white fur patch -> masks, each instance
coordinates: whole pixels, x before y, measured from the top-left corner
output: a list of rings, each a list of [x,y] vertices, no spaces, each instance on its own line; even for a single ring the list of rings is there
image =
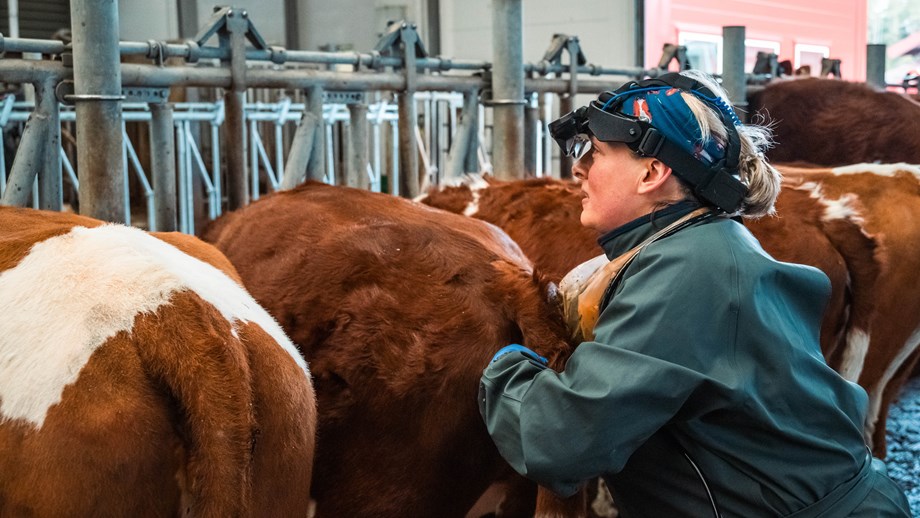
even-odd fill
[[[479,174],[469,174],[464,182],[469,188],[472,194],[472,200],[463,211],[463,215],[470,217],[478,213],[479,207],[479,202],[482,191],[489,187],[488,182]]]
[[[839,219],[850,221],[862,227],[864,223],[864,220],[858,209],[859,199],[857,195],[852,193],[846,194],[837,199],[825,198],[820,184],[815,182],[806,182],[795,188],[797,189],[808,192],[810,197],[817,200],[825,207],[822,219],[828,221]]]
[[[920,178],[920,165],[909,164],[903,163],[885,164],[865,163],[832,168],[831,172],[836,175],[841,175],[865,173],[870,173],[883,176],[893,176],[898,172],[905,172],[910,173]]]
[[[840,371],[841,376],[849,381],[856,382],[861,374],[864,364],[870,341],[869,336],[864,330],[856,329],[847,335],[845,348]]]
[[[24,419],[41,428],[49,408],[60,401],[64,388],[74,382],[94,351],[118,332],[131,330],[137,314],[154,312],[178,291],[190,290],[214,306],[234,326],[236,321],[256,323],[288,352],[308,376],[307,365],[275,320],[239,285],[219,270],[138,229],[113,224],[94,228],[74,227],[69,233],[37,243],[16,267],[0,273],[0,299],[4,307],[0,320],[0,419]]]

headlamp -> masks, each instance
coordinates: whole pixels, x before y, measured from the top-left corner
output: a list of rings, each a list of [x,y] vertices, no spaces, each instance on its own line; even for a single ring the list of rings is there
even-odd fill
[[[564,155],[579,159],[590,149],[590,135],[604,142],[617,142],[625,144],[638,154],[657,158],[669,166],[677,176],[690,186],[699,199],[729,214],[739,210],[747,189],[734,174],[737,169],[740,150],[740,140],[735,126],[737,119],[725,103],[702,84],[690,78],[674,73],[669,73],[655,79],[627,83],[615,92],[607,92],[589,104],[563,116],[549,124],[548,129]],[[639,91],[647,91],[662,88],[677,88],[691,93],[717,108],[722,116],[728,136],[725,157],[708,166],[670,141],[647,121],[622,113],[618,109],[624,98]]]

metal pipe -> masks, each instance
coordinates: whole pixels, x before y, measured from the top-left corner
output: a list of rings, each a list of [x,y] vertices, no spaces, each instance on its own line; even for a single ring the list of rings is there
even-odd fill
[[[319,87],[332,91],[355,90],[403,91],[407,88],[405,75],[391,72],[368,73],[360,72],[343,72],[312,70],[284,70],[254,69],[247,71],[246,86],[253,88],[271,88],[304,89]],[[160,67],[145,65],[123,64],[122,69],[124,86],[170,87],[175,86],[194,86],[230,88],[231,82],[230,71],[220,68]],[[415,91],[463,91],[483,88],[482,78],[473,76],[439,75],[418,75],[415,80]],[[563,79],[532,78],[523,80],[526,91],[557,93],[569,92],[569,80]],[[615,86],[613,82],[597,80],[590,81],[579,80],[576,93],[598,94]],[[5,70],[0,60],[0,75]]]
[[[170,103],[150,103],[151,119],[150,128],[151,166],[154,193],[155,217],[150,227],[159,231],[175,231],[177,227],[177,210],[176,157],[174,131],[173,108]]]
[[[537,125],[539,121],[539,110],[538,106],[534,106],[530,100],[524,107],[524,171],[527,176],[537,176],[537,157],[539,146],[537,140]],[[531,93],[528,97],[532,97]]]
[[[367,169],[369,163],[368,142],[368,106],[364,103],[355,103],[348,106],[350,114],[348,155],[347,156],[348,164],[345,185],[362,189],[369,189],[369,180]]]
[[[306,164],[306,178],[312,180],[321,181],[326,177],[325,156],[325,123],[323,111],[323,89],[317,85],[306,89],[305,94],[305,104],[304,111],[312,114],[316,127],[312,143],[312,152],[309,160]]]
[[[723,31],[723,61],[722,84],[735,108],[737,113],[742,114],[746,113],[747,104],[746,89],[746,79],[744,70],[745,52],[745,26],[724,26]]]
[[[232,211],[245,206],[249,201],[249,191],[247,183],[246,156],[246,135],[244,108],[245,102],[245,88],[253,85],[246,85],[245,37],[248,26],[245,11],[233,9],[226,13],[226,30],[220,33],[219,38],[221,46],[230,50],[229,68],[230,76],[230,89],[224,95],[226,115],[224,126],[224,139],[227,162],[227,175],[226,190],[228,197],[228,209]],[[259,173],[255,168],[251,173],[256,179]]]
[[[467,168],[471,144],[475,139],[475,135],[478,131],[477,117],[478,111],[478,96],[473,92],[464,92],[464,105],[462,109],[459,126],[456,137],[453,141],[449,154],[447,165],[447,178],[456,178],[461,176]],[[469,172],[476,169],[468,169]]]
[[[522,0],[492,0],[492,31],[494,65],[492,70],[493,112],[493,121],[494,125],[492,154],[493,170],[495,176],[500,179],[512,179],[524,177],[524,95],[523,48],[523,15]]]
[[[418,118],[415,94],[418,78],[416,64],[415,48],[418,35],[404,24],[401,33],[402,42],[404,50],[404,83],[405,87],[401,93],[397,95],[399,116],[399,162],[400,166],[399,177],[399,195],[408,198],[416,198],[420,193],[419,170],[419,152],[416,134]]]
[[[292,141],[281,184],[281,189],[285,190],[293,188],[303,182],[307,173],[308,163],[313,159],[314,143],[318,127],[321,123],[312,112],[304,110],[301,120]],[[322,162],[320,159],[315,161]]]
[[[886,64],[886,44],[867,44],[867,83],[878,88],[885,89],[887,82],[885,78]]]
[[[38,186],[39,208],[45,210],[58,211],[62,210],[63,202],[62,167],[58,155],[52,151],[60,147],[61,138],[59,106],[54,91],[56,85],[53,80],[48,80],[35,84],[37,110],[47,117],[46,139],[41,168],[38,172]]]
[[[569,179],[573,177],[572,169],[574,162],[571,156],[566,156],[560,153],[559,160],[559,165],[560,169],[559,173],[559,177],[563,179]],[[559,115],[561,116],[574,111],[574,96],[566,94],[559,97]]]
[[[74,93],[72,98],[76,104],[76,130],[78,160],[80,168],[80,213],[110,222],[126,222],[126,206],[122,195],[125,181],[122,144],[121,75],[118,50],[118,2],[100,2],[92,0],[72,0],[70,5],[73,31]]]
[[[31,194],[37,171],[42,167],[46,153],[46,144],[48,132],[48,115],[36,108],[26,123],[22,133],[20,145],[14,158],[6,188],[0,200],[0,204],[24,207],[29,203]]]

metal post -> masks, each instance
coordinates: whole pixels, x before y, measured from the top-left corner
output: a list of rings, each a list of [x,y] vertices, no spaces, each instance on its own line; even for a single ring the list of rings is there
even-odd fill
[[[8,205],[24,207],[30,202],[30,197],[35,181],[37,172],[42,166],[47,155],[46,148],[48,129],[48,116],[40,112],[37,105],[35,110],[29,117],[22,132],[20,145],[14,158],[6,188],[0,201],[4,205]]]
[[[471,144],[475,140],[475,136],[478,131],[477,117],[479,108],[478,101],[478,96],[476,92],[464,92],[464,104],[461,114],[459,126],[456,137],[453,141],[449,154],[446,171],[446,178],[456,178],[469,171],[475,171],[475,169],[468,169],[468,160]]]
[[[885,71],[886,69],[886,44],[867,44],[867,83],[876,87],[883,89],[886,87]]]
[[[76,104],[77,151],[80,168],[80,212],[85,215],[111,222],[126,222],[126,208],[123,197],[124,179],[122,148],[121,78],[118,36],[118,2],[101,2],[94,0],[73,0],[70,2],[73,33],[74,91],[72,98]]]
[[[150,103],[151,117],[150,135],[151,161],[155,206],[155,221],[151,221],[151,228],[160,231],[177,231],[177,203],[176,156],[174,133],[173,108],[170,103]]]
[[[54,91],[56,85],[54,79],[35,84],[37,110],[47,117],[45,140],[45,145],[42,156],[42,165],[38,173],[38,184],[39,208],[45,210],[59,211],[63,208],[62,167],[60,157],[56,151],[60,146],[61,137],[60,126],[60,113],[58,103]]]
[[[306,164],[306,178],[311,180],[322,181],[326,175],[325,154],[326,156],[325,124],[323,110],[323,89],[318,86],[313,86],[305,90],[305,112],[309,111],[313,116],[316,122],[316,131],[313,138],[312,149],[309,160]]]
[[[245,35],[248,28],[247,11],[239,9],[230,9],[226,15],[226,31],[221,31],[219,38],[221,46],[230,48],[231,89],[224,93],[226,115],[224,126],[224,139],[227,162],[227,175],[226,190],[228,198],[228,210],[235,210],[247,204],[249,200],[249,191],[247,183],[246,145],[245,140],[245,116],[244,112],[246,80],[245,45]]]
[[[566,179],[573,177],[572,170],[575,161],[569,156],[565,156],[561,152],[559,158],[560,174],[559,178]],[[574,95],[568,94],[563,94],[559,96],[559,116],[572,112],[574,109]]]
[[[523,37],[523,15],[522,0],[493,0],[492,4],[493,50],[494,62],[492,70],[493,106],[493,119],[494,123],[492,155],[493,171],[498,179],[511,179],[523,177],[524,167],[524,100]]]
[[[415,93],[417,75],[415,51],[417,36],[414,30],[410,30],[407,24],[403,24],[401,31],[402,44],[404,48],[404,60],[406,80],[406,89],[398,95],[399,131],[399,195],[409,198],[416,198],[420,193],[419,170],[419,148],[415,137],[418,117]]]
[[[314,144],[316,140],[317,129],[321,122],[315,115],[305,108],[292,141],[281,183],[281,189],[285,190],[293,188],[303,182],[308,169],[308,163],[314,160]],[[317,163],[323,160],[315,160]]]
[[[723,63],[722,84],[737,112],[742,116],[746,111],[747,106],[746,85],[746,78],[744,69],[745,55],[745,26],[723,26]]]
[[[537,126],[539,118],[539,108],[532,105],[531,99],[534,94],[528,94],[527,99],[527,103],[524,107],[524,170],[527,176],[537,176],[537,169],[536,165],[537,161],[538,146],[537,139]]]
[[[480,126],[479,122],[481,107],[479,101],[480,91],[478,90],[469,91],[464,93],[464,115],[469,117],[469,141],[466,147],[465,162],[463,169],[464,172],[480,172],[479,159],[478,153],[479,149],[479,132]]]
[[[369,189],[369,179],[367,171],[369,161],[368,146],[368,123],[367,119],[368,107],[365,103],[361,102],[348,105],[350,117],[348,153],[347,157],[348,165],[346,173],[345,186],[365,189]]]

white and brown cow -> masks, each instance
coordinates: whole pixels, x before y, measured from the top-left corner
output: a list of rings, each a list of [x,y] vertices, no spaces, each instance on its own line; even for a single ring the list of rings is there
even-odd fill
[[[523,343],[545,356],[559,369],[572,350],[549,284],[541,280],[516,244],[497,227],[392,196],[310,182],[292,190],[276,193],[217,220],[205,235],[234,263],[249,290],[279,321],[309,361],[315,381],[320,412],[313,490],[318,516],[433,517],[463,516],[493,480],[509,472],[482,423],[476,400],[480,375],[496,350],[509,343]]]
[[[0,207],[0,516],[294,516],[308,513],[315,430],[315,397],[306,364],[277,323],[242,288],[230,263],[211,246],[182,234],[154,234],[69,214]]]
[[[880,243],[876,253],[882,267],[876,283],[870,287],[873,309],[869,319],[851,335],[839,369],[850,380],[857,381],[870,392],[870,412],[867,424],[867,433],[872,435],[875,453],[885,452],[885,425],[889,407],[920,358],[920,294],[916,280],[920,265],[920,167],[903,164],[860,164],[831,169],[780,167],[789,185],[809,195],[827,207],[828,218],[845,214],[861,222],[862,230]]]

